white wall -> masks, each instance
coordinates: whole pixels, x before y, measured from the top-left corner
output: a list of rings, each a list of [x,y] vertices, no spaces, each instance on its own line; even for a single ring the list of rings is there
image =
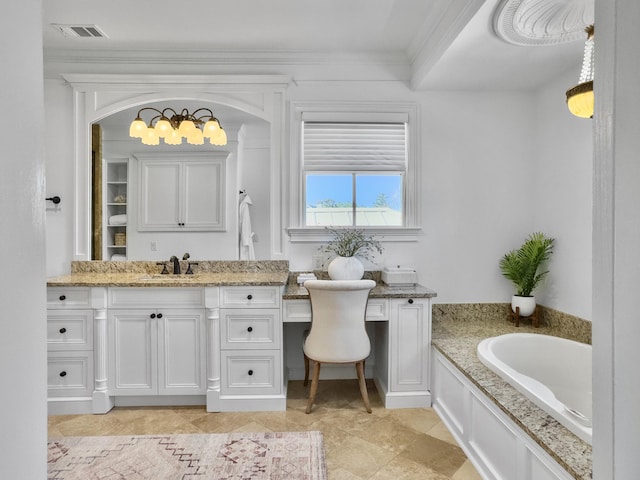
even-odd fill
[[[74,163],[74,154],[73,111],[70,107],[73,103],[72,91],[63,81],[50,79],[45,81],[45,116],[47,127],[45,138],[47,193],[51,195],[57,195],[61,197],[61,203],[55,206],[49,202],[46,217],[46,268],[47,276],[53,276],[69,272],[72,258],[72,252],[74,212],[74,186],[75,182]]]
[[[47,437],[46,406],[47,384],[46,365],[45,246],[45,181],[43,137],[44,132],[42,54],[42,6],[40,0],[26,0],[4,9],[0,39],[0,56],[3,72],[0,76],[0,103],[5,111],[12,114],[0,117],[0,128],[4,138],[0,145],[2,172],[0,176],[0,199],[3,209],[0,215],[0,243],[2,254],[2,271],[0,275],[0,301],[2,305],[0,348],[0,457],[0,478],[16,480],[46,479],[46,441]]]
[[[575,152],[574,144],[590,144],[590,133],[567,117],[564,107],[564,79],[535,93],[507,92],[415,92],[400,81],[320,82],[298,80],[287,89],[287,100],[336,101],[415,102],[421,106],[421,162],[422,232],[417,243],[386,243],[384,255],[377,264],[412,265],[418,269],[420,282],[438,292],[437,302],[508,302],[513,292],[509,282],[501,276],[497,263],[504,253],[520,244],[530,232],[542,230],[557,238],[559,246],[553,261],[549,284],[539,292],[551,305],[569,313],[590,319],[590,310],[582,307],[589,302],[590,271],[584,269],[585,255],[590,249],[591,223],[581,218],[590,202],[590,175],[576,176],[571,166],[579,161],[580,155],[565,160],[566,152]],[[262,230],[270,226],[266,164],[262,160],[267,143],[254,142],[245,134],[247,146],[243,153],[243,172],[239,172],[238,182],[250,192],[255,203],[252,219],[259,237],[256,249],[259,258],[265,258]],[[292,270],[310,270],[318,244],[289,243],[285,250]],[[53,154],[47,168],[72,169],[71,158]],[[281,174],[283,187],[289,185],[289,164],[285,157]],[[577,204],[581,217],[567,222],[565,213],[573,212]],[[580,272],[580,277],[572,284],[571,272]],[[555,115],[562,115],[564,119],[552,125]],[[565,192],[556,191],[559,183],[567,186]],[[48,92],[53,96],[61,94],[53,89]],[[284,221],[288,221],[288,212],[283,212]],[[583,239],[584,243],[566,248]]]
[[[577,63],[575,68],[569,70],[536,93],[537,140],[535,146],[535,157],[534,218],[535,228],[556,239],[553,257],[549,264],[550,273],[544,286],[539,289],[539,301],[545,305],[587,319],[592,319],[591,297],[592,261],[592,249],[591,232],[593,203],[592,198],[593,157],[592,120],[575,117],[568,110],[564,101],[564,92],[578,81],[579,67]]]

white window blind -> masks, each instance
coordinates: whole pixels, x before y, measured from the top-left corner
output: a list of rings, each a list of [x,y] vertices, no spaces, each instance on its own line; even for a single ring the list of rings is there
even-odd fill
[[[384,171],[405,172],[407,161],[406,138],[406,123],[329,122],[304,121],[303,126],[303,163],[305,171]]]

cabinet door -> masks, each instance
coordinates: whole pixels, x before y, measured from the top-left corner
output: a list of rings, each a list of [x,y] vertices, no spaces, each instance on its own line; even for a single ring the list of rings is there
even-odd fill
[[[142,157],[139,161],[139,220],[138,231],[174,231],[179,230],[204,231],[225,230],[224,202],[225,196],[225,160],[220,158],[163,160]]]
[[[182,222],[180,214],[181,176],[181,164],[177,162],[141,160],[140,165],[139,188],[139,222],[138,229],[143,231],[178,230]]]
[[[205,371],[206,359],[206,339],[204,317],[204,311],[195,309],[173,310],[160,309],[157,316],[159,346],[158,351],[158,369],[159,387],[158,394],[163,395],[188,394],[204,394],[206,390],[206,375]]]
[[[108,316],[109,350],[109,389],[111,394],[120,395],[150,395],[157,394],[157,369],[157,347],[158,343],[157,334],[157,321],[155,311],[145,310],[110,310]]]
[[[184,201],[182,219],[185,229],[196,230],[221,230],[225,228],[223,211],[224,199],[224,171],[222,163],[207,161],[191,161],[183,163],[183,181],[184,191],[182,197]]]
[[[423,299],[390,299],[391,312],[389,328],[390,350],[389,363],[391,390],[399,392],[406,391],[421,391],[429,389],[430,322],[430,301]]]

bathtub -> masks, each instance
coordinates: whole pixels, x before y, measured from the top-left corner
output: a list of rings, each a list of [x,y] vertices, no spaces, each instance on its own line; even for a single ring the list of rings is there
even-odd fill
[[[569,430],[587,443],[592,444],[592,362],[592,346],[557,337],[528,333],[511,333],[485,339],[480,342],[477,349],[478,357],[483,364],[501,377]]]

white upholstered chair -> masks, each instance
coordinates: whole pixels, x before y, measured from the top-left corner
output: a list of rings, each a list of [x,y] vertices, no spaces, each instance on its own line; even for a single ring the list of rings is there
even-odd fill
[[[307,385],[309,373],[309,360],[313,360],[315,364],[306,413],[310,413],[316,396],[321,363],[355,363],[361,393],[367,412],[371,412],[364,374],[364,361],[370,355],[371,345],[365,327],[365,316],[368,296],[370,291],[375,285],[374,280],[308,280],[303,285],[309,291],[312,313],[311,329],[304,342],[305,378],[304,384]]]

